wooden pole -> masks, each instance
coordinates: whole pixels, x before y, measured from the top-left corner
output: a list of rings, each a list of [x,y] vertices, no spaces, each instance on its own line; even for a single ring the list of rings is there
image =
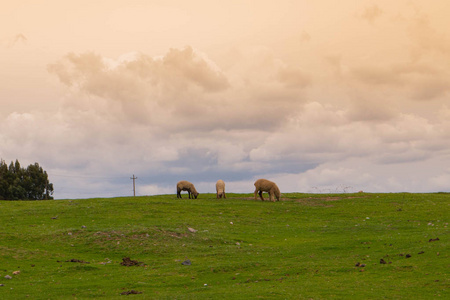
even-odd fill
[[[133,192],[135,198],[135,180],[138,178],[134,176],[134,175],[133,173],[133,177],[129,178],[133,180]]]

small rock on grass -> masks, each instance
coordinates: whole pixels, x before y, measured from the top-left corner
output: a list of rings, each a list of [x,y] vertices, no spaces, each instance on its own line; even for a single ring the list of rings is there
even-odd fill
[[[183,260],[182,265],[191,265],[192,264],[190,260],[189,259],[184,261]]]

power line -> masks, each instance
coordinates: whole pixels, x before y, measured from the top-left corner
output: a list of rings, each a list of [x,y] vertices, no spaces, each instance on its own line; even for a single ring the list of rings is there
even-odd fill
[[[100,176],[82,175],[69,175],[55,174],[47,172],[48,176],[60,177],[80,178],[90,178],[107,179],[115,179],[126,178],[123,176],[108,177]]]

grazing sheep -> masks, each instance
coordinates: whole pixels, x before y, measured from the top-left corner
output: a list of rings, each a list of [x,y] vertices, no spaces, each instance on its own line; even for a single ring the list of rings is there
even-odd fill
[[[264,179],[259,179],[254,183],[255,187],[255,193],[254,191],[255,199],[256,201],[257,199],[257,193],[259,193],[259,195],[262,201],[264,201],[264,199],[262,195],[263,192],[268,192],[269,194],[269,200],[274,202],[275,200],[274,198],[275,196],[278,202],[280,198],[280,191],[278,187],[274,182]]]
[[[189,195],[189,199],[191,199],[191,194],[193,195],[192,199],[195,197],[196,200],[199,194],[195,188],[193,184],[187,181],[179,181],[177,184],[177,198],[182,198],[181,195],[181,191],[187,191]]]
[[[217,199],[222,198],[222,195],[225,199],[226,198],[225,189],[225,184],[223,180],[218,180],[216,183],[216,193]]]

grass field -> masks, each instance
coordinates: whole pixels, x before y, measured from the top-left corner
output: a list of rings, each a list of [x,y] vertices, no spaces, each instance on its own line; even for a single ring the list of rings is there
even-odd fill
[[[450,194],[441,193],[431,194],[311,194],[289,193],[279,202],[255,201],[252,194],[228,194],[228,199],[216,200],[214,194],[201,194],[199,199],[177,199],[176,195],[76,200],[0,202],[0,215],[2,222],[0,234],[0,299],[86,299],[90,298],[121,299],[128,297],[132,299],[423,299],[450,298],[449,220],[450,212]],[[134,266],[121,265],[125,257],[130,259]]]

